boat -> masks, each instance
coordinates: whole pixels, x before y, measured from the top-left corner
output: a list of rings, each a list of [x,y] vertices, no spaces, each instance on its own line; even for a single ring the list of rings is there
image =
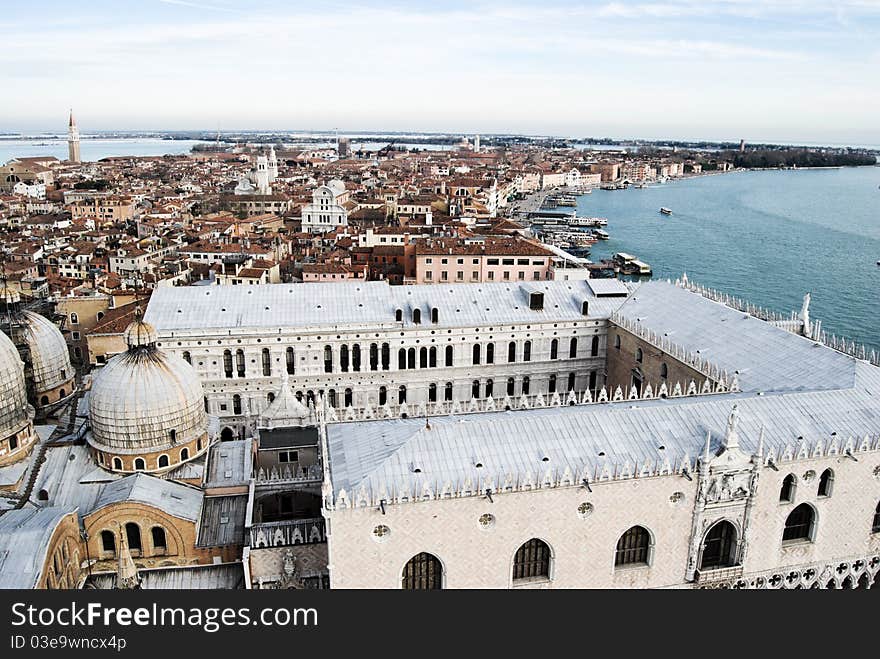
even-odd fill
[[[610,236],[607,232],[601,229],[594,229],[593,234],[597,239],[602,240],[609,240]]]
[[[650,265],[639,260],[636,256],[626,253],[614,253],[613,260],[619,268],[620,273],[627,275],[649,276],[653,273]]]
[[[671,209],[665,207],[661,207],[659,210],[660,213],[666,215],[671,215],[672,213]]]

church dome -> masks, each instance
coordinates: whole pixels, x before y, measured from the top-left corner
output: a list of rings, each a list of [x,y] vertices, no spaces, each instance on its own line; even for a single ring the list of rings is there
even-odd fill
[[[124,466],[113,469],[128,471],[140,470],[153,471],[160,470],[193,457],[207,447],[206,437],[208,422],[204,406],[204,391],[194,368],[180,357],[162,351],[156,344],[156,329],[138,319],[125,330],[125,339],[129,347],[127,351],[112,358],[95,377],[89,399],[91,435],[89,442],[95,450],[105,453],[108,459],[118,455]],[[145,460],[139,467],[132,456],[140,456]],[[105,466],[114,466],[113,462],[105,462]]]
[[[74,369],[71,364],[67,345],[61,332],[53,322],[41,314],[28,311],[14,312],[12,319],[12,333],[15,343],[27,348],[28,376],[32,380],[36,401],[45,404],[62,399],[73,392]]]
[[[9,338],[4,333],[0,332],[0,440],[18,431],[30,420],[31,412],[27,400],[26,390],[23,367],[18,350]]]

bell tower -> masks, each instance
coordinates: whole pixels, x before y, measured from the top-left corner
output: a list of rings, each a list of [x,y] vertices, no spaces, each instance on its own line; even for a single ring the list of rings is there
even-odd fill
[[[71,109],[69,117],[68,137],[69,161],[75,163],[81,163],[80,148],[80,137],[78,128]]]

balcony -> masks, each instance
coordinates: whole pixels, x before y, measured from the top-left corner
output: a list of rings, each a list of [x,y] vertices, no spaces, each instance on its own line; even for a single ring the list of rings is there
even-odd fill
[[[250,548],[280,547],[322,543],[326,542],[325,522],[324,518],[310,518],[306,519],[289,520],[254,524],[249,528]]]
[[[288,465],[278,466],[274,466],[269,469],[261,468],[257,470],[255,478],[257,486],[266,485],[285,485],[315,483],[321,482],[323,478],[323,472],[320,464],[316,464],[301,467]]]
[[[710,586],[723,583],[733,583],[737,581],[743,576],[743,565],[736,565],[738,566],[722,567],[706,569],[696,571],[695,576],[695,583],[699,586]]]

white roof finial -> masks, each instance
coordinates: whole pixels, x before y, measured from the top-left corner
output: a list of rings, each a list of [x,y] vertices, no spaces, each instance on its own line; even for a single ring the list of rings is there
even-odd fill
[[[739,412],[735,403],[728,419],[727,427],[723,444],[726,449],[738,448],[738,435],[737,428],[739,421]]]

